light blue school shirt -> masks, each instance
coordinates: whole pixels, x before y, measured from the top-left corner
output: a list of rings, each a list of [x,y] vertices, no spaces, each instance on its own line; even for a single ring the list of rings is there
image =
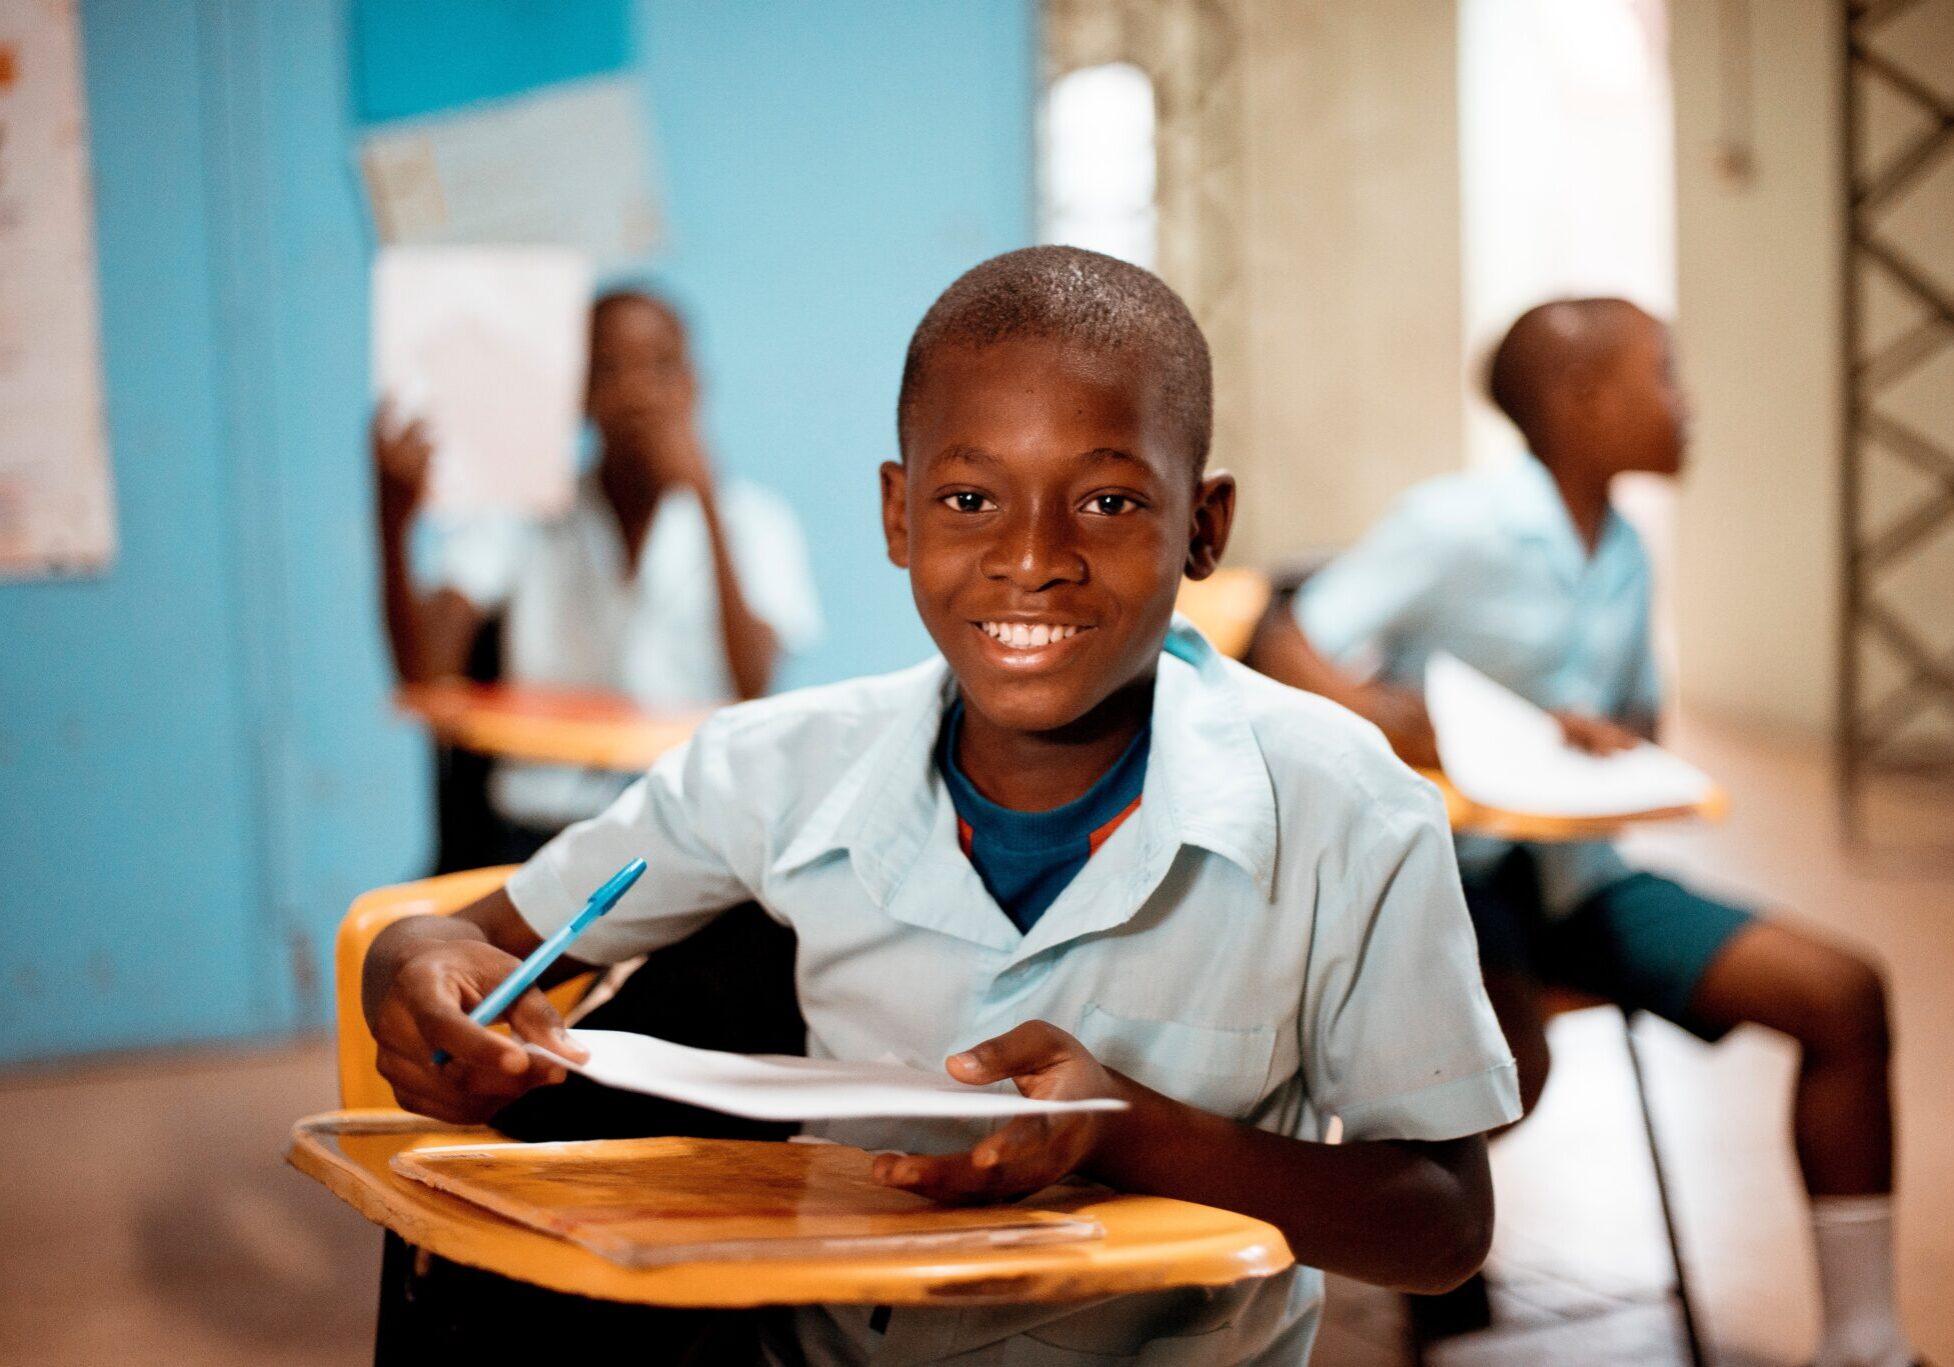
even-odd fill
[[[1314,1141],[1340,1115],[1346,1140],[1442,1140],[1486,1131],[1518,1117],[1514,1066],[1485,997],[1440,798],[1396,758],[1373,727],[1332,704],[1271,682],[1222,657],[1178,619],[1157,670],[1144,799],[1026,934],[993,901],[958,845],[956,815],[933,755],[955,682],[941,658],[897,674],[794,692],[721,710],[598,817],[569,828],[512,877],[507,892],[539,936],[565,924],[596,885],[635,856],[651,871],[576,947],[582,960],[613,964],[681,939],[728,906],[752,899],[798,934],[796,976],[810,1056],[941,1068],[946,1056],[1035,1018],[1073,1032],[1106,1064],[1190,1104],[1276,1132]],[[1319,1322],[1322,1274],[1298,1267],[1260,1281],[1070,1305],[897,1309],[879,1334],[867,1306],[808,1306],[791,1317],[799,1348],[814,1362],[1076,1363],[1141,1352],[1149,1363],[1302,1363]],[[810,1132],[870,1149],[958,1152],[988,1132],[980,1122],[876,1120],[810,1125]]]
[[[1651,574],[1644,548],[1631,525],[1609,508],[1592,555],[1581,540],[1551,475],[1535,457],[1526,456],[1498,470],[1450,475],[1427,481],[1404,494],[1362,540],[1305,582],[1295,599],[1296,621],[1315,649],[1336,662],[1422,692],[1427,657],[1443,649],[1537,705],[1634,723],[1658,715],[1661,691],[1650,639]],[[1610,844],[1587,842],[1532,846],[1548,914],[1560,916],[1630,870]],[[1463,836],[1457,843],[1462,870],[1468,880],[1485,874],[1514,846],[1509,842]]]

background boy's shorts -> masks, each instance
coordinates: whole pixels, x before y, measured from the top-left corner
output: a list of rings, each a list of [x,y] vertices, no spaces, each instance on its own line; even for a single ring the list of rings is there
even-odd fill
[[[1733,935],[1756,918],[1752,911],[1703,897],[1671,880],[1636,871],[1596,891],[1565,917],[1550,919],[1542,906],[1536,865],[1529,849],[1518,845],[1485,876],[1464,882],[1465,899],[1477,933],[1483,970],[1524,973],[1545,984],[1562,985],[1662,1017],[1707,1040],[1718,1039],[1727,1029],[1696,1019],[1688,1008],[1705,970]]]

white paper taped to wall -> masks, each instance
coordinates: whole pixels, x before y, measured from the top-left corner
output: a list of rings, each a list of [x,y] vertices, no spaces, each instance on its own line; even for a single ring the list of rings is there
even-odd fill
[[[1708,798],[1714,785],[1704,772],[1649,742],[1610,756],[1589,755],[1566,744],[1558,720],[1446,652],[1436,652],[1427,663],[1425,696],[1444,772],[1462,795],[1484,806],[1533,815],[1578,818],[1618,817],[1694,806]]]
[[[382,125],[363,136],[359,155],[378,236],[386,244],[542,244],[578,248],[606,269],[639,262],[662,243],[663,223],[653,185],[653,156],[642,89],[631,76],[601,76],[566,82],[504,99]]]
[[[558,1062],[604,1085],[641,1092],[754,1119],[784,1121],[878,1118],[988,1118],[1125,1109],[1125,1102],[1110,1098],[1052,1101],[962,1084],[943,1072],[926,1072],[898,1062],[857,1063],[780,1056],[744,1055],[687,1047],[645,1035],[617,1031],[572,1029],[571,1038],[591,1053],[585,1063]],[[531,1044],[530,1052],[549,1058],[557,1057]]]
[[[572,497],[587,359],[592,271],[581,253],[553,247],[395,247],[382,250],[373,272],[373,377],[376,394],[391,404],[395,421],[425,421],[434,447],[428,509],[439,518],[506,510],[543,518],[566,510]]]
[[[48,0],[36,4],[0,5],[0,578],[106,569],[116,551],[115,513],[103,409],[88,138],[74,0]]]

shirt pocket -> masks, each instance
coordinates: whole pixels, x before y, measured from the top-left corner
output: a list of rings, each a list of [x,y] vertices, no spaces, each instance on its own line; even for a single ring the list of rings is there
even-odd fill
[[[1155,1090],[1209,1112],[1236,1119],[1252,1111],[1264,1094],[1277,1040],[1272,1026],[1237,1028],[1206,1026],[1166,1020],[1151,1020],[1118,1015],[1095,1002],[1087,1004],[1081,1018],[1078,1035],[1099,1061]]]

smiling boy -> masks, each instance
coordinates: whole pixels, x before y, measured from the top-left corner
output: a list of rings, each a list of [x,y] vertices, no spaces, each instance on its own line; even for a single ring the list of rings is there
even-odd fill
[[[1172,614],[1180,578],[1210,574],[1225,547],[1236,491],[1227,474],[1205,472],[1213,403],[1207,346],[1182,302],[1149,272],[1087,251],[1044,246],[991,259],[952,284],[916,329],[898,407],[901,458],[881,468],[883,530],[941,657],[894,675],[808,690],[722,711],[603,814],[557,838],[495,895],[453,917],[404,921],[377,940],[366,970],[368,1013],[401,1102],[442,1118],[475,1120],[555,1073],[463,1014],[614,867],[642,854],[652,874],[577,946],[586,962],[611,963],[680,939],[730,905],[753,899],[798,935],[797,986],[814,1056],[901,1060],[1042,1097],[1119,1096],[1126,1112],[1014,1122],[993,1134],[966,1122],[861,1121],[820,1126],[822,1135],[878,1151],[877,1179],[946,1200],[1008,1200],[1078,1172],[1118,1187],[1239,1209],[1281,1228],[1300,1266],[1261,1282],[1075,1304],[939,1311],[807,1306],[772,1326],[776,1354],[819,1361],[998,1361],[1303,1362],[1316,1329],[1324,1268],[1407,1290],[1442,1290],[1467,1276],[1485,1256],[1492,1211],[1483,1134],[1518,1115],[1513,1066],[1484,996],[1440,802],[1366,723],[1224,660]],[[533,992],[512,1015],[517,1035],[562,1049],[556,1018]],[[1323,1143],[1330,1117],[1342,1118],[1342,1143]]]

